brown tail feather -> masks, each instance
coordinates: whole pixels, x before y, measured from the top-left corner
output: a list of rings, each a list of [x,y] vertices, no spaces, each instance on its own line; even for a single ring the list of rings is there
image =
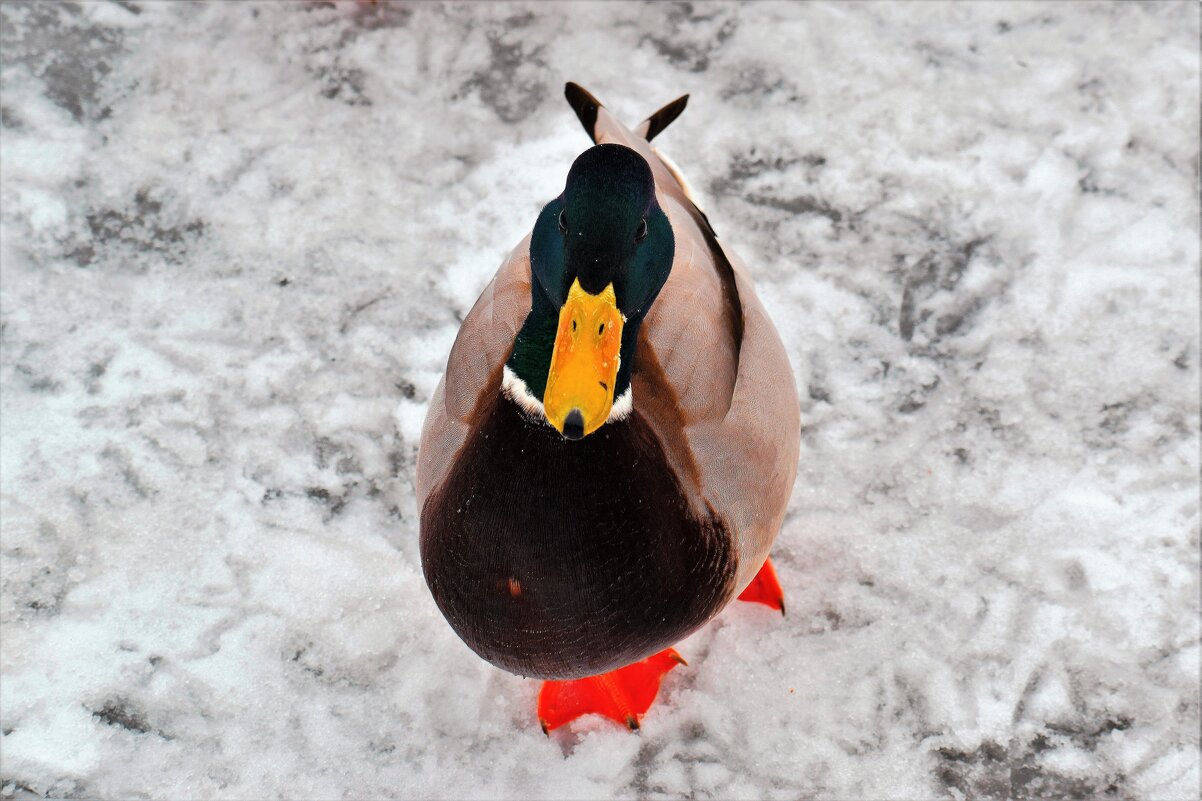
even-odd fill
[[[585,130],[595,142],[596,138],[595,129],[598,111],[604,105],[581,86],[572,81],[565,84],[565,97],[575,112]],[[652,114],[635,128],[634,133],[650,141],[672,123],[685,109],[689,96],[686,94],[667,104]]]
[[[649,141],[651,140],[671,124],[685,109],[690,95],[686,94],[667,104],[655,112],[636,128],[636,133],[640,133]]]
[[[565,96],[586,131],[595,143],[596,139],[594,131],[598,110],[602,105],[593,95],[576,83],[568,82],[565,86]]]

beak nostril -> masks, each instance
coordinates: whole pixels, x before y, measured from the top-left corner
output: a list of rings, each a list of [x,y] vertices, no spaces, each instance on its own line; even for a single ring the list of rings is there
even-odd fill
[[[562,431],[564,437],[570,440],[579,440],[583,438],[584,434],[584,419],[582,414],[579,409],[572,409],[567,416],[564,422]]]

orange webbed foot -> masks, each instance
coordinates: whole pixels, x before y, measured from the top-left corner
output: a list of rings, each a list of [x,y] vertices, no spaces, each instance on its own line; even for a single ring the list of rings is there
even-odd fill
[[[738,597],[738,600],[764,604],[774,609],[778,609],[784,616],[785,610],[783,592],[770,558],[766,559],[760,570],[752,581]]]
[[[637,731],[642,716],[649,709],[657,694],[664,675],[678,665],[686,663],[674,649],[669,648],[644,660],[607,673],[575,680],[544,682],[540,690],[537,711],[544,734],[586,714],[599,714]]]

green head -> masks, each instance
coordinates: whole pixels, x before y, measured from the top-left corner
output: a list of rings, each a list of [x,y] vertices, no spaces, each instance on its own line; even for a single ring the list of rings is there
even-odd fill
[[[586,150],[571,167],[563,194],[542,208],[531,237],[532,307],[506,366],[506,389],[523,407],[541,409],[547,420],[568,439],[578,439],[596,430],[614,415],[624,414],[630,407],[630,379],[639,327],[668,277],[674,256],[674,237],[668,217],[658,205],[651,168],[639,153],[620,144],[601,144]]]

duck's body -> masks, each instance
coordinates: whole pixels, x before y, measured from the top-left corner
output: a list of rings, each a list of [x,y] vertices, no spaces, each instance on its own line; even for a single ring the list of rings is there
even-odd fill
[[[798,462],[799,416],[795,386],[785,351],[739,260],[720,245],[680,179],[647,141],[684,107],[667,107],[632,132],[582,90],[569,85],[568,96],[597,145],[572,167],[589,179],[590,206],[580,206],[571,188],[543,212],[559,215],[560,240],[542,223],[512,252],[466,318],[452,349],[446,374],[432,399],[419,453],[417,483],[423,567],[436,603],[463,640],[482,657],[513,673],[550,679],[574,678],[613,670],[663,650],[713,617],[750,582],[764,563],[781,523]],[[654,197],[645,199],[634,241],[631,265],[597,279],[587,265],[605,263],[606,244],[582,208],[595,208],[611,175],[628,163],[649,166]],[[603,314],[594,347],[621,357],[598,361],[598,384],[610,394],[610,404],[559,400],[573,365],[561,366],[562,343],[576,331],[576,317],[565,327],[574,301],[587,314]],[[639,253],[657,248],[666,254],[660,268],[640,267]],[[560,325],[549,377],[547,371],[555,318]],[[666,271],[671,271],[641,287],[643,272]],[[604,335],[606,319],[613,320],[608,346]]]

